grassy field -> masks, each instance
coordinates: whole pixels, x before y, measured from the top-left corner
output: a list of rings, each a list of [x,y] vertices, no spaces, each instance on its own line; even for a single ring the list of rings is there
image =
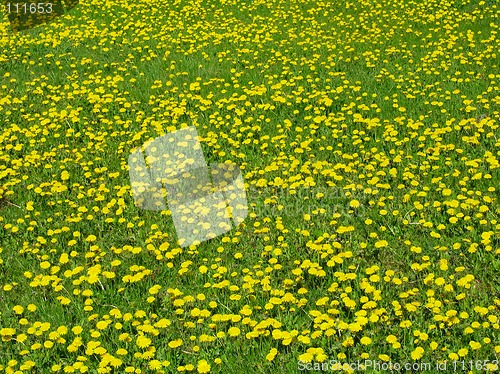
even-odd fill
[[[496,1],[381,0],[337,1],[261,0],[83,1],[67,14],[45,25],[19,33],[12,32],[4,11],[0,27],[0,373],[290,373],[327,366],[347,372],[359,371],[332,364],[366,363],[366,373],[392,372],[372,365],[391,365],[393,373],[404,363],[416,363],[408,372],[421,372],[424,363],[446,367],[446,372],[499,372],[500,351],[500,128],[500,3]],[[196,126],[208,162],[232,162],[242,167],[250,213],[244,223],[227,234],[188,248],[180,248],[169,212],[144,211],[134,206],[127,166],[128,154],[149,140],[187,126]]]

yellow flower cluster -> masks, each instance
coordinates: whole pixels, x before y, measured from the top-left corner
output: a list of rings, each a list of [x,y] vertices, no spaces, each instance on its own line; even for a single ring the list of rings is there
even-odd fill
[[[499,329],[500,210],[498,197],[500,174],[500,35],[500,7],[495,1],[376,0],[372,1],[182,0],[171,2],[96,0],[53,22],[16,35],[5,16],[0,25],[0,374],[47,373],[297,372],[298,363],[354,362],[359,359],[405,362],[409,360],[427,362],[490,360],[484,367],[491,372],[500,370],[492,358],[500,356]],[[178,247],[170,211],[144,211],[135,207],[126,163],[130,152],[150,140],[188,126],[196,126],[208,162],[239,164],[245,181],[249,215],[241,225],[219,237],[185,248]]]

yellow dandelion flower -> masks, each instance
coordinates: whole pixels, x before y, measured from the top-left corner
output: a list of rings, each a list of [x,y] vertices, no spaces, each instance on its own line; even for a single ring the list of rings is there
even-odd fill
[[[230,327],[232,328],[229,328],[228,332],[229,336],[234,337],[235,337],[239,336],[241,332],[239,328],[235,327]]]
[[[152,340],[143,335],[139,335],[136,340],[136,345],[141,348],[146,348],[146,347],[150,346]]]
[[[361,338],[360,341],[363,345],[368,345],[372,343],[372,339],[368,337],[365,336]]]
[[[205,360],[200,360],[197,365],[197,369],[198,373],[209,373],[211,369],[211,365]]]
[[[422,347],[417,347],[416,349],[411,352],[411,358],[414,360],[419,360],[423,355],[425,351]]]
[[[172,341],[168,343],[168,346],[171,348],[175,348],[180,347],[183,343],[182,339],[178,339],[173,341]]]
[[[275,348],[272,348],[268,354],[266,356],[266,360],[269,361],[273,361],[276,356],[278,352],[279,351]]]

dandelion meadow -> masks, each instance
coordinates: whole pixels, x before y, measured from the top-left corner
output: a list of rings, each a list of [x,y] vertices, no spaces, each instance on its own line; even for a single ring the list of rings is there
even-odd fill
[[[357,1],[267,0],[84,1],[51,22],[15,33],[3,8],[0,34],[0,373],[295,373],[307,364],[357,361],[449,363],[460,362],[457,372],[499,372],[500,351],[500,206],[500,3],[495,0],[361,0]],[[211,240],[184,248],[179,246],[169,211],[144,211],[134,205],[126,163],[131,152],[149,140],[189,126],[196,126],[207,162],[238,164],[243,174],[248,202],[248,216],[241,225]],[[339,370],[355,372],[344,365]]]

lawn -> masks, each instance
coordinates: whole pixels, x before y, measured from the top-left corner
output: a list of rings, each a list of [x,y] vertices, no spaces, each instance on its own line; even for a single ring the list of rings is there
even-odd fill
[[[0,373],[290,373],[325,368],[347,372],[420,372],[431,364],[430,372],[500,372],[500,3],[496,1],[387,0],[331,1],[309,0],[232,0],[118,1],[84,0],[67,13],[45,24],[19,32],[12,30],[5,8],[0,15]],[[191,125],[197,129],[207,163],[236,163],[243,172],[249,215],[241,225],[215,238],[183,249],[179,244],[170,211],[146,211],[134,205],[127,162],[130,154],[148,141]]]

